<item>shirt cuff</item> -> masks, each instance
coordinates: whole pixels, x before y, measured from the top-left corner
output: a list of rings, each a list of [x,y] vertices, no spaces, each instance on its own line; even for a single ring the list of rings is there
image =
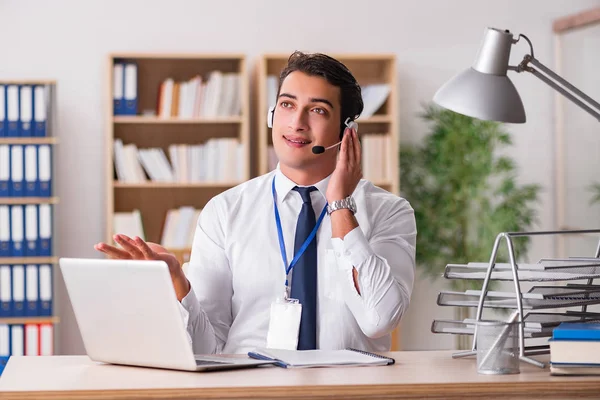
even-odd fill
[[[374,253],[369,244],[360,227],[356,227],[352,231],[345,235],[344,239],[336,238],[332,238],[332,244],[335,256],[338,261],[338,266],[342,266],[342,269],[348,269],[343,267],[349,266],[350,270],[353,267],[359,270],[361,265],[371,256],[375,254]]]
[[[199,311],[199,303],[192,288],[190,286],[190,290],[186,296],[182,300],[179,305],[180,312],[184,322],[184,326],[188,327],[187,326],[191,317],[195,316]]]

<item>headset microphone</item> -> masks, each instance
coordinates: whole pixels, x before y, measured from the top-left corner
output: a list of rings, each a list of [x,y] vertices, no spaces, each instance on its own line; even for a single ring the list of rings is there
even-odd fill
[[[321,146],[313,146],[311,151],[315,154],[321,154],[325,152],[325,151],[335,147],[339,145],[343,141],[339,141],[339,142],[327,147]],[[358,124],[350,119],[351,118],[347,118],[344,122],[345,125],[349,128],[354,129],[357,133],[358,131]]]

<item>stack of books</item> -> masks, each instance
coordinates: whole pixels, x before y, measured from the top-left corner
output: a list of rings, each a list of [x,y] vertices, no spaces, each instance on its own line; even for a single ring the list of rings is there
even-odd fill
[[[551,375],[600,375],[600,323],[561,323],[558,327],[553,330],[553,335],[550,341]]]

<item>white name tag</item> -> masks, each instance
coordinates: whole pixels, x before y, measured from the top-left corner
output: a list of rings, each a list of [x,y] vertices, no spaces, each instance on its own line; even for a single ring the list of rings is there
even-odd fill
[[[301,318],[302,305],[296,299],[289,299],[287,300],[279,299],[271,304],[269,328],[267,338],[267,348],[277,349],[296,350],[298,343],[299,330]]]

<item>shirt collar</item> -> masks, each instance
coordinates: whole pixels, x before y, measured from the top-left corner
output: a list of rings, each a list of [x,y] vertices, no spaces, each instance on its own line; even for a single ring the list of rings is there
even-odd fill
[[[298,185],[282,173],[280,169],[279,164],[277,164],[277,168],[275,174],[275,185],[277,196],[278,203],[281,203],[286,200],[287,196],[294,187]],[[326,193],[331,174],[322,180],[310,186],[314,186],[320,192],[324,200],[326,197]]]

